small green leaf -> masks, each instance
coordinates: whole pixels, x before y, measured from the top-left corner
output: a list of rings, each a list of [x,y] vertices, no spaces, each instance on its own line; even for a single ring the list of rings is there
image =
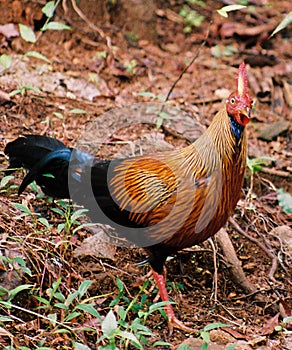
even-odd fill
[[[228,17],[228,13],[232,11],[240,10],[241,9],[245,8],[247,7],[243,5],[239,5],[233,4],[235,5],[231,5],[225,6],[218,10],[217,11],[220,15],[226,18]]]
[[[51,225],[50,224],[46,218],[40,217],[42,218],[38,218],[38,222],[39,222],[45,226],[46,228],[50,228]]]
[[[59,205],[66,210],[67,210],[68,206],[68,203],[67,202],[62,200],[58,200],[57,203]]]
[[[53,113],[56,117],[60,119],[64,119],[64,115],[62,113],[58,112],[53,112]]]
[[[275,160],[271,157],[267,156],[260,156],[262,157],[252,158],[254,159],[247,158],[247,163],[246,163],[248,168],[249,168],[252,173],[263,170],[262,169],[262,165],[268,165],[268,163],[273,161]]]
[[[72,305],[70,304],[74,301],[73,300],[77,298],[79,294],[78,291],[76,291],[70,294],[69,295],[66,300],[66,302],[65,302],[67,306]]]
[[[271,35],[270,37],[274,36],[277,33],[285,28],[292,23],[292,10],[280,23],[275,29]]]
[[[229,344],[231,345],[227,346],[226,350],[231,350],[236,349],[234,348],[238,345],[235,343],[233,344]]]
[[[79,312],[75,311],[71,313],[66,317],[65,317],[64,321],[68,322],[73,319],[79,316],[80,314]]]
[[[59,232],[60,232],[64,229],[65,225],[64,223],[60,223],[59,225],[58,223],[57,230]]]
[[[35,51],[30,51],[28,52],[23,56],[28,57],[33,57],[44,61],[48,63],[51,63],[49,59],[45,56],[40,53],[39,53]]]
[[[10,56],[6,54],[2,54],[0,57],[0,63],[4,69],[9,69],[12,63],[12,59],[11,56]]]
[[[47,315],[48,320],[49,320],[54,327],[56,324],[57,318],[57,314],[55,313],[53,314],[51,314]]]
[[[182,344],[176,349],[179,350],[193,350],[193,348],[192,348],[186,344]]]
[[[210,335],[208,331],[203,331],[200,333],[200,337],[207,343],[211,342],[210,341]]]
[[[13,308],[12,307],[12,306],[11,302],[4,301],[0,299],[0,305],[1,305],[6,308],[9,309]]]
[[[6,186],[11,179],[14,179],[14,176],[12,175],[8,175],[6,176],[1,179],[0,186],[1,188]]]
[[[166,348],[170,348],[171,344],[169,342],[163,341],[158,341],[152,344],[152,348],[156,349],[155,348],[155,347],[162,346],[165,348],[166,346]],[[183,349],[181,344],[177,349],[178,350],[178,349],[183,350],[193,350],[192,348],[188,347]],[[183,345],[185,345],[184,343]]]
[[[58,300],[62,302],[66,302],[64,301],[66,300],[64,296],[61,292],[55,292],[54,295],[54,297]]]
[[[35,43],[36,41],[36,37],[34,31],[29,27],[25,25],[21,24],[19,24],[20,34],[23,40],[30,43]]]
[[[282,188],[280,189],[279,189],[277,197],[279,204],[282,210],[287,214],[291,214],[292,212],[292,195],[283,191],[285,190]]]
[[[90,280],[87,280],[83,281],[80,285],[78,289],[79,297],[80,298],[82,298],[87,291],[90,286],[92,283],[92,281]]]
[[[80,114],[87,114],[87,112],[85,110],[76,108],[75,109],[71,109],[69,112],[69,113]]]
[[[291,323],[292,325],[292,316],[287,316],[289,317],[285,317],[283,320],[283,323],[287,324]]]
[[[140,94],[137,95],[144,97],[148,97],[152,99],[155,99],[156,95],[155,94],[151,92],[146,91],[142,92],[144,91],[138,93]]]
[[[113,332],[117,330],[117,321],[115,316],[112,310],[110,310],[104,319],[101,326],[103,334],[106,336],[111,336]]]
[[[34,192],[38,193],[38,189],[37,185],[35,181],[33,181],[30,185],[30,187]]]
[[[62,216],[66,215],[65,214],[64,211],[58,208],[52,208],[51,210],[56,213]]]
[[[0,322],[9,322],[13,321],[13,319],[7,316],[1,316],[0,314]]]
[[[204,343],[201,348],[201,350],[208,350],[208,346],[209,348],[208,343]]]
[[[12,205],[13,205],[19,210],[26,214],[31,216],[32,214],[31,210],[25,205],[20,203],[12,203]]]
[[[123,306],[119,306],[118,311],[118,315],[122,321],[125,321],[127,314],[127,313]]]
[[[56,303],[55,302],[54,307],[66,310],[70,309],[64,304],[62,303]]]
[[[119,293],[119,294],[123,294],[124,288],[124,284],[118,276],[116,280],[116,281]]]
[[[127,339],[134,343],[136,347],[137,347],[142,350],[143,350],[143,348],[141,344],[137,338],[134,334],[127,331],[119,331],[118,334],[120,336],[124,339]]]
[[[81,217],[83,217],[88,211],[88,209],[77,209],[79,210],[75,210],[71,216],[71,220],[74,221],[80,218]]]
[[[204,327],[204,331],[209,332],[209,331],[217,328],[226,327],[230,327],[230,325],[222,323],[212,323],[210,324],[209,324]]]
[[[164,301],[162,302],[158,302],[154,304],[152,304],[149,308],[149,312],[148,310],[149,314],[150,314],[161,309],[164,309],[165,305],[174,304],[176,303],[168,301]]]
[[[34,296],[35,298],[36,299],[40,302],[46,305],[47,306],[51,305],[50,304],[49,300],[46,299],[42,297],[38,296]]]
[[[42,8],[42,12],[46,15],[46,17],[50,18],[53,17],[54,12],[56,7],[55,5],[55,1],[50,1]]]
[[[59,22],[52,21],[45,25],[41,28],[41,31],[52,30],[71,30],[71,27]]]
[[[90,350],[90,348],[88,346],[78,342],[75,342],[74,340],[73,344],[74,350]]]
[[[94,317],[99,318],[97,319],[101,320],[101,317],[97,310],[95,308],[93,304],[80,304],[76,306],[76,310],[77,309],[84,311],[88,313]]]

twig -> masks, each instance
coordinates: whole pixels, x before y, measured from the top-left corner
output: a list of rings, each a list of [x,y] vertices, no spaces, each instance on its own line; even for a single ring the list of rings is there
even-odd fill
[[[220,318],[224,320],[225,322],[227,321],[228,323],[232,323],[234,325],[238,327],[242,327],[242,324],[239,323],[229,319],[219,314],[216,314],[215,316]],[[234,317],[232,318],[237,319],[237,317],[232,314],[230,312],[228,309],[221,304],[221,305],[225,311],[226,311],[230,314],[231,314],[231,317]]]
[[[271,280],[275,282],[276,282],[275,277],[274,279],[274,274],[277,268],[278,264],[278,260],[276,256],[272,253],[271,254],[270,250],[265,247],[265,245],[258,241],[256,238],[252,237],[245,232],[237,223],[231,216],[229,219],[230,222],[239,233],[251,241],[259,246],[266,254],[272,261],[272,265],[270,271],[268,275]]]
[[[209,36],[210,31],[210,27],[212,23],[213,22],[210,22],[208,28],[206,36],[204,40],[200,45],[197,50],[194,56],[190,62],[190,63],[186,65],[182,72],[181,72],[179,76],[172,85],[163,103],[161,108],[160,113],[163,112],[165,106],[170,96],[178,82],[182,79],[183,76],[189,68],[195,61],[199,55],[200,52],[203,47],[204,47]]]
[[[104,33],[104,31],[91,22],[86,16],[79,8],[77,5],[75,0],[71,0],[71,3],[74,10],[78,15],[90,28],[98,33],[102,39],[106,40],[107,44],[110,42],[110,38]]]
[[[263,167],[261,170],[261,172],[274,176],[282,177],[287,178],[292,177],[292,175],[291,173],[287,171],[279,170],[273,168],[269,168]]]
[[[218,301],[217,294],[218,296],[218,276],[217,259],[217,250],[215,246],[214,242],[211,237],[209,240],[208,240],[211,245],[213,251],[213,255],[214,271],[213,283],[214,289],[214,300],[216,304]]]
[[[250,282],[247,279],[241,266],[241,264],[237,256],[233,245],[225,229],[222,228],[217,234],[216,237],[223,251],[226,260],[228,261],[231,274],[234,281],[236,283],[243,289],[245,293],[253,293],[257,290],[255,286]],[[259,301],[264,301],[257,294],[256,297]]]

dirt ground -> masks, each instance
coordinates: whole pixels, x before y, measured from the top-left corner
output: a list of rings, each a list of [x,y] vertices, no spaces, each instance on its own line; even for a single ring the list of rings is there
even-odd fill
[[[105,39],[75,14],[71,16],[60,10],[54,20],[70,24],[72,31],[45,31],[33,47],[18,35],[0,33],[1,54],[11,55],[14,63],[10,69],[2,71],[0,78],[0,143],[1,169],[6,169],[8,162],[3,151],[6,144],[22,134],[43,134],[54,137],[73,147],[80,144],[87,133],[98,126],[100,143],[99,158],[114,157],[121,152],[140,151],[140,143],[133,144],[137,139],[159,144],[159,148],[183,147],[194,139],[207,127],[228,93],[234,89],[237,67],[244,60],[247,64],[251,92],[256,100],[248,130],[249,158],[258,160],[264,158],[260,171],[247,172],[241,199],[234,214],[235,224],[228,222],[227,229],[247,278],[259,292],[248,295],[232,281],[225,259],[216,241],[182,251],[167,262],[167,277],[170,297],[176,303],[174,307],[177,315],[199,331],[211,323],[226,323],[232,327],[210,332],[212,341],[217,343],[213,349],[225,349],[229,343],[241,344],[234,349],[292,349],[291,324],[283,324],[283,319],[291,316],[292,304],[291,253],[292,215],[284,212],[279,204],[277,193],[282,187],[286,193],[292,193],[292,155],[291,142],[292,93],[291,26],[270,38],[271,32],[291,9],[291,1],[271,2],[250,1],[247,9],[230,13],[228,18],[222,17],[215,11],[228,2],[221,1],[205,1],[205,7],[191,5],[205,16],[203,24],[188,33],[184,33],[184,23],[175,16],[184,5],[183,1],[161,2],[155,16],[158,36],[157,42],[153,43],[144,38],[135,40],[124,33],[123,28],[111,22],[95,23],[105,34]],[[95,252],[83,250],[83,241],[91,237],[90,231],[83,229],[60,234],[57,227],[64,219],[49,209],[55,204],[29,190],[19,197],[13,184],[19,184],[24,173],[19,173],[7,184],[2,183],[0,201],[0,253],[9,257],[23,256],[33,275],[21,275],[21,284],[32,284],[44,297],[52,283],[62,277],[61,288],[65,292],[76,290],[81,282],[89,279],[93,281],[88,293],[93,297],[98,311],[102,316],[106,315],[113,300],[119,296],[119,305],[126,305],[137,296],[136,304],[153,303],[157,292],[151,278],[146,287],[142,290],[149,267],[135,265],[146,258],[143,249],[114,248],[106,244]],[[12,344],[33,349],[40,345],[60,349],[73,348],[70,333],[54,333],[47,322],[24,310],[0,308],[1,316],[14,314],[13,322],[6,323],[0,319],[0,343],[4,347]],[[185,340],[191,349],[199,348],[192,335],[176,330],[170,336],[165,319],[157,311],[147,318],[146,325],[155,334],[149,338],[145,350],[159,340],[170,345],[157,345],[153,348],[174,349]],[[194,61],[175,86],[169,97],[170,104],[180,109],[177,121],[164,121],[162,128],[156,129],[155,120],[148,121],[132,106],[138,102],[137,108],[158,100],[160,95],[166,96],[185,67],[196,56]],[[1,24],[16,23],[30,24],[37,33],[39,29],[37,22],[41,5],[33,1],[14,19],[11,14],[18,1],[10,1],[11,6],[2,11]],[[19,218],[19,211],[12,205],[16,202],[25,204],[34,212],[39,213],[51,223],[50,230],[44,229],[29,216]],[[4,262],[0,267],[0,284],[9,290],[20,284],[17,276],[14,280],[12,266]],[[39,313],[37,301],[23,291],[15,300],[16,305]],[[98,333],[84,332],[79,337],[89,349],[97,349]],[[48,57],[49,62],[21,55],[33,50]],[[124,284],[124,295],[120,297],[117,283],[117,276]],[[128,316],[128,323],[138,315],[132,308]],[[80,319],[71,321],[76,329],[82,325]],[[83,324],[94,326],[94,320],[84,319]],[[109,112],[114,108],[122,108],[122,112]],[[257,300],[254,295],[262,295],[262,301]],[[9,96],[16,88],[21,92]],[[214,263],[214,246],[217,258]]]

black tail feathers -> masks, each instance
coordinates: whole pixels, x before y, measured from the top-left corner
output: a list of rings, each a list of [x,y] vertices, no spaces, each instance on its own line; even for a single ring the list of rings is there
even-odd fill
[[[19,188],[19,193],[20,195],[30,183],[35,180],[46,195],[56,198],[69,198],[68,179],[68,169],[71,153],[71,149],[67,148],[61,141],[46,136],[36,135],[25,135],[7,144],[4,151],[9,158],[9,165],[7,173],[13,172],[15,168],[23,167],[29,171]]]

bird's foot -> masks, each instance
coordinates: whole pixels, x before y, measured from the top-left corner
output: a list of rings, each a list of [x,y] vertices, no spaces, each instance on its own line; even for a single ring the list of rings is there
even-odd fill
[[[179,329],[187,333],[198,333],[198,331],[188,326],[183,322],[179,320],[174,316],[173,316],[169,319],[168,324],[170,336],[173,332],[173,330],[174,328]]]

